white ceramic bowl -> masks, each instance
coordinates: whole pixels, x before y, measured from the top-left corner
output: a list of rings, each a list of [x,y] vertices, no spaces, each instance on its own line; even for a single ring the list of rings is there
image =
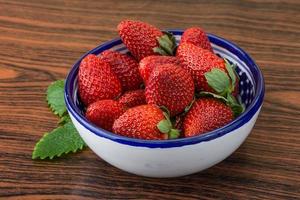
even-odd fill
[[[152,140],[144,140],[136,139],[120,136],[95,126],[88,121],[84,116],[82,106],[78,99],[77,88],[77,78],[78,70],[81,60],[88,54],[98,54],[105,50],[110,49],[119,51],[124,53],[129,52],[119,38],[105,43],[87,53],[78,60],[72,68],[67,78],[65,88],[65,99],[68,111],[76,128],[87,145],[100,157],[112,165],[123,170],[134,174],[151,177],[175,177],[182,176],[198,172],[208,168],[220,162],[230,155],[240,146],[250,133],[255,123],[261,108],[264,96],[264,83],[262,73],[254,62],[247,53],[234,44],[226,40],[209,33],[209,38],[215,53],[224,58],[232,62],[237,64],[237,72],[240,77],[240,94],[239,98],[246,107],[246,111],[232,122],[223,127],[199,136],[164,141]],[[178,42],[183,32],[182,30],[170,30],[175,36]]]

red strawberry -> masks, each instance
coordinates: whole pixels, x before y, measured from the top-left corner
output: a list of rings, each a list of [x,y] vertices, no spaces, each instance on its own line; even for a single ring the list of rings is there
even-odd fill
[[[118,101],[126,107],[129,108],[134,107],[140,105],[146,104],[145,96],[144,92],[145,91],[141,89],[139,90],[129,91],[124,94],[120,97]]]
[[[135,58],[139,60],[145,57],[150,55],[161,54],[172,54],[176,46],[175,43],[175,38],[168,34],[165,34],[157,28],[151,25],[144,22],[138,21],[129,20],[125,20],[120,22],[118,26],[118,31],[121,38],[123,42]],[[164,46],[161,49],[160,46]]]
[[[181,38],[180,44],[181,43],[185,43],[185,42],[194,44],[195,45],[204,49],[206,49],[212,52],[213,52],[213,50],[211,46],[210,42],[206,34],[201,28],[197,27],[193,27],[185,30]]]
[[[235,71],[235,65],[232,65],[226,61],[225,66],[226,66],[226,70],[225,72],[222,70],[214,68],[209,72],[205,72],[205,77],[208,84],[212,89],[215,93],[219,94],[227,98],[229,94],[230,95],[233,95],[234,98],[236,98],[238,94],[239,90],[239,78],[236,72]]]
[[[91,122],[100,127],[109,131],[112,131],[112,126],[115,120],[121,116],[125,111],[123,105],[118,102],[114,100],[99,100],[89,105],[86,112],[86,118]]]
[[[119,52],[108,50],[106,50],[100,54],[100,57],[103,61],[108,62],[111,67],[113,71],[117,76],[121,83],[123,91],[132,90],[139,89],[142,82],[142,78],[140,76],[138,68],[138,62],[132,57],[128,55],[119,53]]]
[[[171,56],[149,56],[142,59],[139,64],[139,70],[140,74],[143,79],[145,84],[147,85],[147,82],[151,73],[154,68],[160,65],[167,64],[173,64],[180,65],[180,62],[178,58]]]
[[[214,68],[218,68],[224,71],[225,71],[225,64],[224,60],[220,58],[216,55],[209,51],[189,43],[183,43],[178,46],[176,57],[177,56],[180,60],[183,68],[189,71],[191,74],[194,80],[196,90],[199,91],[203,90],[206,91],[213,91],[208,84],[206,80],[204,75],[205,73],[210,71]]]
[[[109,64],[103,61],[95,55],[90,54],[83,59],[80,64],[78,76],[79,94],[82,101],[86,106],[98,100],[107,99],[113,99],[117,97],[121,92],[121,86],[120,82],[117,77],[113,72]]]
[[[176,57],[180,59],[182,67],[190,72],[193,78],[195,85],[196,91],[201,91],[222,93],[222,95],[226,95],[228,91],[231,95],[231,93],[236,97],[238,93],[238,81],[233,82],[233,78],[237,79],[238,77],[233,70],[231,75],[228,71],[234,67],[232,65],[226,62],[221,58],[209,51],[202,48],[196,46],[190,43],[183,43],[178,46]],[[218,74],[222,73],[222,78],[228,78],[230,81],[220,80],[216,80],[221,77],[215,76],[214,80],[210,81],[206,78],[208,78],[207,74],[213,71],[219,71]],[[217,82],[228,83],[223,86],[225,86],[224,91],[218,91],[212,84]],[[233,83],[234,86],[231,86],[231,83]]]
[[[129,109],[114,122],[113,127],[113,132],[124,136],[142,139],[155,140],[162,140],[168,138],[167,134],[161,133],[157,126],[159,122],[165,119],[163,112],[160,109],[153,105],[142,105]]]
[[[194,85],[193,80],[191,76],[187,71],[180,67],[176,65],[172,64],[165,64],[158,67],[153,70],[147,84],[145,91],[146,100],[148,104],[155,104],[159,106],[164,106],[170,111],[170,115],[174,116],[184,111],[184,110],[189,104],[193,100],[194,94]]]
[[[235,71],[235,65],[230,64],[227,60],[225,60],[225,64],[226,72],[220,69],[216,68],[214,68],[210,71],[205,73],[204,75],[207,82],[210,87],[212,88],[214,92],[209,92],[205,91],[198,94],[201,96],[210,96],[221,99],[226,102],[226,104],[232,108],[235,117],[242,113],[244,111],[244,107],[240,104],[236,98],[236,97],[238,93],[238,76]]]
[[[213,130],[221,127],[227,124],[233,120],[233,113],[230,107],[225,104],[217,99],[213,98],[200,98],[199,100],[195,101],[192,107],[187,114],[184,120],[183,126],[185,137],[189,137],[202,134]]]

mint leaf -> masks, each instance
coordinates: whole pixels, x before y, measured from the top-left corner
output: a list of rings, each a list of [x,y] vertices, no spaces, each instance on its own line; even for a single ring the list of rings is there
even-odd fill
[[[216,92],[221,93],[226,93],[230,87],[230,81],[228,76],[225,72],[220,69],[216,68],[214,68],[209,72],[207,72],[204,74],[206,79],[209,86],[213,88]]]
[[[72,123],[73,122],[68,122],[68,123],[55,129],[51,132],[44,135],[35,146],[34,150],[32,154],[32,159],[39,159],[37,158],[43,159],[48,158],[52,159],[55,157],[59,157],[63,154],[66,154],[70,152],[75,152],[82,149],[85,145],[84,141],[82,139],[76,129]]]
[[[70,152],[75,152],[82,149],[85,145],[84,141],[81,138],[79,134],[73,124],[70,117],[67,113],[66,107],[64,99],[64,80],[59,80],[54,82],[50,85],[47,90],[47,101],[49,106],[54,113],[60,117],[59,127],[55,129],[51,132],[44,135],[35,146],[32,155],[32,159],[43,159],[48,158],[53,159],[54,157],[58,157],[62,155],[62,154],[66,154]]]
[[[50,108],[54,113],[55,114],[61,117],[67,112],[66,107],[64,99],[64,80],[57,80],[50,85],[48,86],[47,93],[47,101]]]
[[[63,125],[69,122],[72,122],[70,116],[67,114],[61,117],[59,122],[58,123],[59,125]]]

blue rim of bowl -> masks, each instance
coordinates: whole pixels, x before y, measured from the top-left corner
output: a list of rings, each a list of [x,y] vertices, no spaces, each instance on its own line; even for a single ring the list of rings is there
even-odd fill
[[[168,140],[145,140],[126,137],[119,135],[113,133],[98,127],[89,122],[84,116],[72,100],[73,96],[70,91],[73,91],[73,83],[78,73],[78,69],[81,61],[87,54],[98,54],[101,52],[114,46],[122,43],[119,38],[106,42],[83,55],[73,66],[67,77],[65,85],[65,100],[68,112],[85,128],[96,135],[110,140],[119,143],[132,146],[154,148],[165,148],[178,147],[195,144],[202,142],[209,141],[221,137],[242,126],[252,118],[262,105],[264,96],[264,79],[260,70],[251,57],[243,50],[233,43],[218,36],[212,34],[208,34],[209,40],[213,43],[223,47],[235,55],[249,66],[250,66],[250,70],[256,82],[255,95],[254,99],[245,112],[228,124],[220,128],[198,136]],[[176,35],[182,35],[183,30],[177,29],[172,29],[168,31]]]

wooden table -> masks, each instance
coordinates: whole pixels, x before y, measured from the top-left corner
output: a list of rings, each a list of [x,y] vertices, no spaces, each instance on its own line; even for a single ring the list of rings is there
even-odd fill
[[[45,1],[0,0],[0,172],[0,199],[6,199],[119,199],[123,198],[160,199],[300,199],[300,42],[300,1],[258,1],[254,0],[244,1],[164,1],[117,1],[113,0],[99,1]],[[72,65],[82,54],[101,43],[117,36],[116,25],[124,18],[141,19],[163,28],[184,28],[192,26],[201,26],[208,32],[214,33],[235,42],[252,55],[264,73],[266,85],[266,96],[262,111],[253,131],[244,144],[230,157],[216,166],[200,173],[180,178],[166,179],[156,179],[140,177],[121,171],[103,161],[88,149],[80,153],[51,161],[31,161],[31,153],[35,143],[44,133],[56,127],[57,119],[49,110],[45,101],[45,90],[49,83],[55,80],[64,78]]]

